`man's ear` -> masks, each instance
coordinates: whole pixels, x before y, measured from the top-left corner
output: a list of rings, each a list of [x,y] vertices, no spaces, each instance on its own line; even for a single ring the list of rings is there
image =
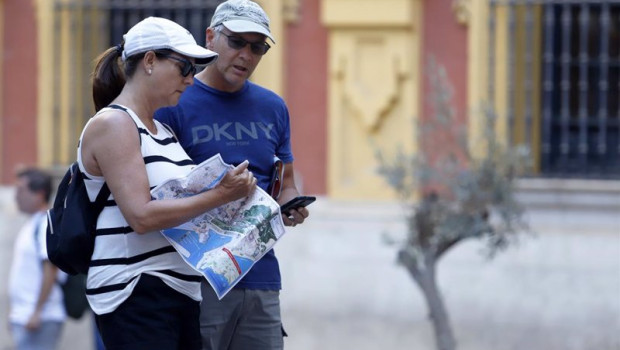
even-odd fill
[[[215,36],[216,32],[212,29],[214,28],[207,28],[205,32],[206,38],[206,48],[212,50],[214,43]]]

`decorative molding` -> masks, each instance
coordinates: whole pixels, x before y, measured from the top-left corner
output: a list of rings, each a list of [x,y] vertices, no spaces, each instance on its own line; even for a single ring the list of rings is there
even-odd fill
[[[418,29],[421,18],[423,0],[321,0],[321,21],[328,31],[328,173],[327,185],[329,197],[336,198],[394,199],[394,193],[387,188],[383,179],[377,175],[377,160],[371,156],[379,147],[388,154],[400,148],[413,151],[418,147],[410,135],[415,135],[413,122],[419,111],[421,33]]]
[[[343,99],[352,109],[355,118],[359,119],[367,133],[374,133],[379,131],[383,122],[402,98],[402,85],[405,80],[410,77],[410,71],[402,64],[406,59],[401,53],[389,51],[385,46],[390,45],[382,38],[359,37],[355,40],[354,50],[348,53],[341,53],[334,76],[339,82]],[[374,51],[387,53],[381,59],[368,53]]]
[[[321,0],[321,20],[324,25],[328,27],[349,27],[362,28],[378,27],[383,28],[404,27],[409,28],[418,25],[416,10],[422,0]]]
[[[457,22],[462,25],[469,26],[471,18],[471,9],[472,5],[471,0],[452,0],[452,9],[456,18]]]
[[[283,0],[283,17],[286,23],[293,24],[298,23],[300,19],[300,10],[301,6],[300,1],[302,0]]]

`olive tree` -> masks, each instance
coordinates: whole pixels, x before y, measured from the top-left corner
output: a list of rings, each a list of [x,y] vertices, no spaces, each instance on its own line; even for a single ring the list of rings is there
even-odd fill
[[[456,350],[456,342],[446,307],[437,284],[436,267],[441,258],[459,243],[469,239],[477,239],[486,242],[485,252],[491,257],[514,242],[519,235],[529,231],[523,216],[523,209],[516,199],[514,180],[529,168],[529,150],[523,146],[508,147],[498,136],[496,131],[495,114],[488,110],[483,112],[485,121],[483,125],[481,154],[474,155],[470,148],[472,143],[468,142],[466,122],[457,119],[452,103],[452,91],[444,67],[431,63],[428,75],[431,83],[433,111],[431,115],[416,122],[416,137],[413,141],[418,143],[420,151],[410,155],[399,149],[390,158],[378,149],[379,172],[393,190],[397,193],[405,207],[407,234],[405,239],[399,243],[398,262],[404,266],[422,291],[426,301],[434,331],[437,350]]]

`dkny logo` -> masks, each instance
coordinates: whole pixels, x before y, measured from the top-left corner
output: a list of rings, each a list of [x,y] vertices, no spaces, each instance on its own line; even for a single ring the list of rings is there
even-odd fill
[[[192,137],[194,145],[207,142],[214,141],[218,142],[223,140],[226,141],[241,141],[258,140],[260,136],[270,140],[272,139],[271,132],[274,128],[274,124],[266,124],[259,122],[242,123],[238,122],[229,122],[224,124],[215,123],[212,125],[205,125],[197,126],[192,128]]]

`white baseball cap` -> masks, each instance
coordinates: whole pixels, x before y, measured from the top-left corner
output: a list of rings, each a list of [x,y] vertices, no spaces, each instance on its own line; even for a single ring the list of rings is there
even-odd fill
[[[126,60],[133,55],[153,50],[164,49],[168,49],[188,57],[194,58],[197,65],[208,65],[216,61],[218,54],[203,47],[198,45],[190,32],[178,24],[168,19],[157,17],[148,17],[135,25],[123,36],[124,40],[124,48],[121,59]]]
[[[270,21],[264,10],[255,2],[248,0],[229,0],[218,5],[212,18],[210,27],[214,27],[221,24],[230,30],[237,33],[245,33],[250,32],[263,34],[270,39],[274,43],[276,43],[270,31]]]

